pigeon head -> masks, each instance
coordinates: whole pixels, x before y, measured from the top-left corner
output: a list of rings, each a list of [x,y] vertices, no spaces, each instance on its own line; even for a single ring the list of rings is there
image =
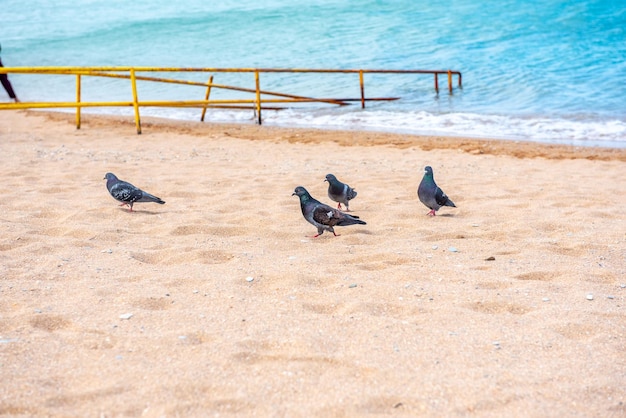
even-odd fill
[[[310,196],[308,192],[304,187],[300,186],[296,187],[295,189],[293,194],[292,192],[292,196],[295,195],[300,196],[298,197],[308,196],[306,197]]]
[[[107,172],[104,178],[105,180],[106,178],[106,186],[110,193],[112,187],[119,182],[119,180],[114,174],[109,172],[108,174]]]
[[[108,181],[112,180],[114,181],[119,179],[114,175],[115,174],[108,172],[110,173],[106,173],[105,177],[103,179],[109,180]]]
[[[301,203],[309,200],[312,199],[312,198],[308,191],[303,187],[301,186],[297,186],[299,187],[296,187],[293,194],[291,195],[297,195],[300,199]]]
[[[337,179],[333,174],[327,174],[324,181],[330,183],[338,180]]]
[[[431,166],[426,166],[424,170],[424,174],[427,175],[431,175],[431,176],[433,175],[433,171]]]

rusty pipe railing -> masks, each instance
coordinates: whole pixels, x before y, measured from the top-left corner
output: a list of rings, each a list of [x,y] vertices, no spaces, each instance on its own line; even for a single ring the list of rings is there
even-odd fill
[[[430,74],[434,76],[435,93],[439,94],[439,86],[438,75],[447,74],[449,94],[453,94],[453,76],[458,76],[458,88],[462,88],[462,76],[459,71],[445,70],[398,70],[376,69],[316,69],[242,68],[132,67],[0,67],[0,73],[55,75],[76,75],[76,102],[36,102],[0,103],[0,109],[55,108],[76,108],[76,125],[79,130],[81,121],[80,112],[83,107],[133,106],[137,133],[141,134],[140,107],[145,106],[180,107],[202,107],[202,121],[207,109],[215,107],[228,108],[253,108],[258,124],[262,123],[261,111],[264,103],[322,103],[343,106],[355,101],[361,101],[361,108],[365,108],[365,103],[369,101],[387,101],[398,100],[398,97],[365,97],[364,74]],[[359,74],[360,98],[319,98],[261,90],[260,85],[260,77],[261,73],[284,73]],[[123,78],[131,80],[132,101],[104,102],[82,102],[81,97],[82,76]],[[202,86],[207,88],[204,100],[169,101],[140,101],[138,96],[137,81],[163,82],[187,85]],[[139,72],[160,72],[245,73],[254,73],[255,88],[249,88],[213,83],[213,74],[207,83],[154,77],[138,76]],[[254,99],[208,99],[212,88],[250,93],[254,93]],[[279,97],[275,99],[263,98],[263,95]],[[264,106],[268,109],[280,109],[280,108]]]

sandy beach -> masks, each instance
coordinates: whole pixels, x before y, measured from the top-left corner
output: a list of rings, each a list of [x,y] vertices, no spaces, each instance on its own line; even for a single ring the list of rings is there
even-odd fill
[[[132,118],[85,116],[78,131],[72,114],[4,111],[0,113],[0,319],[0,415],[15,417],[193,417],[216,416],[303,417],[423,416],[538,417],[626,417],[626,150],[574,147],[521,142],[396,135],[377,132],[332,131],[142,119],[142,135],[137,135]],[[303,219],[294,187],[305,186],[316,199],[329,204],[324,177],[331,172],[359,192],[349,207],[368,224],[336,228],[337,233],[311,238],[317,230]],[[136,203],[132,214],[108,194],[103,177],[108,171],[163,199],[167,204]],[[415,193],[426,165],[433,166],[436,181],[458,207],[444,207],[432,218]]]

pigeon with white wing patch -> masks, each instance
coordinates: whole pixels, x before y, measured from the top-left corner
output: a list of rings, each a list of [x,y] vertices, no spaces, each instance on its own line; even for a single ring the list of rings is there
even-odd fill
[[[317,228],[318,234],[313,237],[317,237],[325,231],[331,232],[338,237],[334,230],[334,226],[346,226],[356,224],[360,224],[364,225],[367,223],[357,218],[359,216],[350,215],[342,212],[332,207],[322,203],[313,198],[303,186],[297,186],[293,194],[299,197],[302,214],[306,220]]]

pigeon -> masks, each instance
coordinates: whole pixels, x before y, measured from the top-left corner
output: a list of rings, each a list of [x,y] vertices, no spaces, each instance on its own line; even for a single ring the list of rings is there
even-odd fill
[[[341,209],[341,202],[346,206],[346,211],[350,213],[349,204],[349,200],[351,200],[357,196],[357,192],[352,188],[346,184],[341,182],[332,174],[326,174],[325,181],[329,182],[328,193],[328,197],[332,200],[338,203],[337,209]]]
[[[313,238],[320,236],[326,230],[338,237],[333,228],[335,226],[346,226],[356,224],[360,224],[365,225],[366,223],[358,218],[358,216],[350,215],[342,212],[332,207],[322,203],[313,198],[303,186],[297,186],[292,195],[297,195],[300,200],[300,204],[303,216],[308,222],[317,227],[318,233]]]
[[[420,201],[429,208],[432,210],[427,214],[435,217],[435,213],[440,207],[445,206],[456,207],[455,205],[441,189],[437,185],[434,180],[432,167],[426,165],[424,175],[418,188],[417,193]]]
[[[137,202],[153,202],[161,204],[166,203],[159,198],[141,190],[130,183],[120,180],[112,173],[107,173],[104,177],[107,181],[106,185],[108,190],[112,197],[122,203],[120,206],[126,205],[130,207],[130,212],[132,212],[133,204]]]

